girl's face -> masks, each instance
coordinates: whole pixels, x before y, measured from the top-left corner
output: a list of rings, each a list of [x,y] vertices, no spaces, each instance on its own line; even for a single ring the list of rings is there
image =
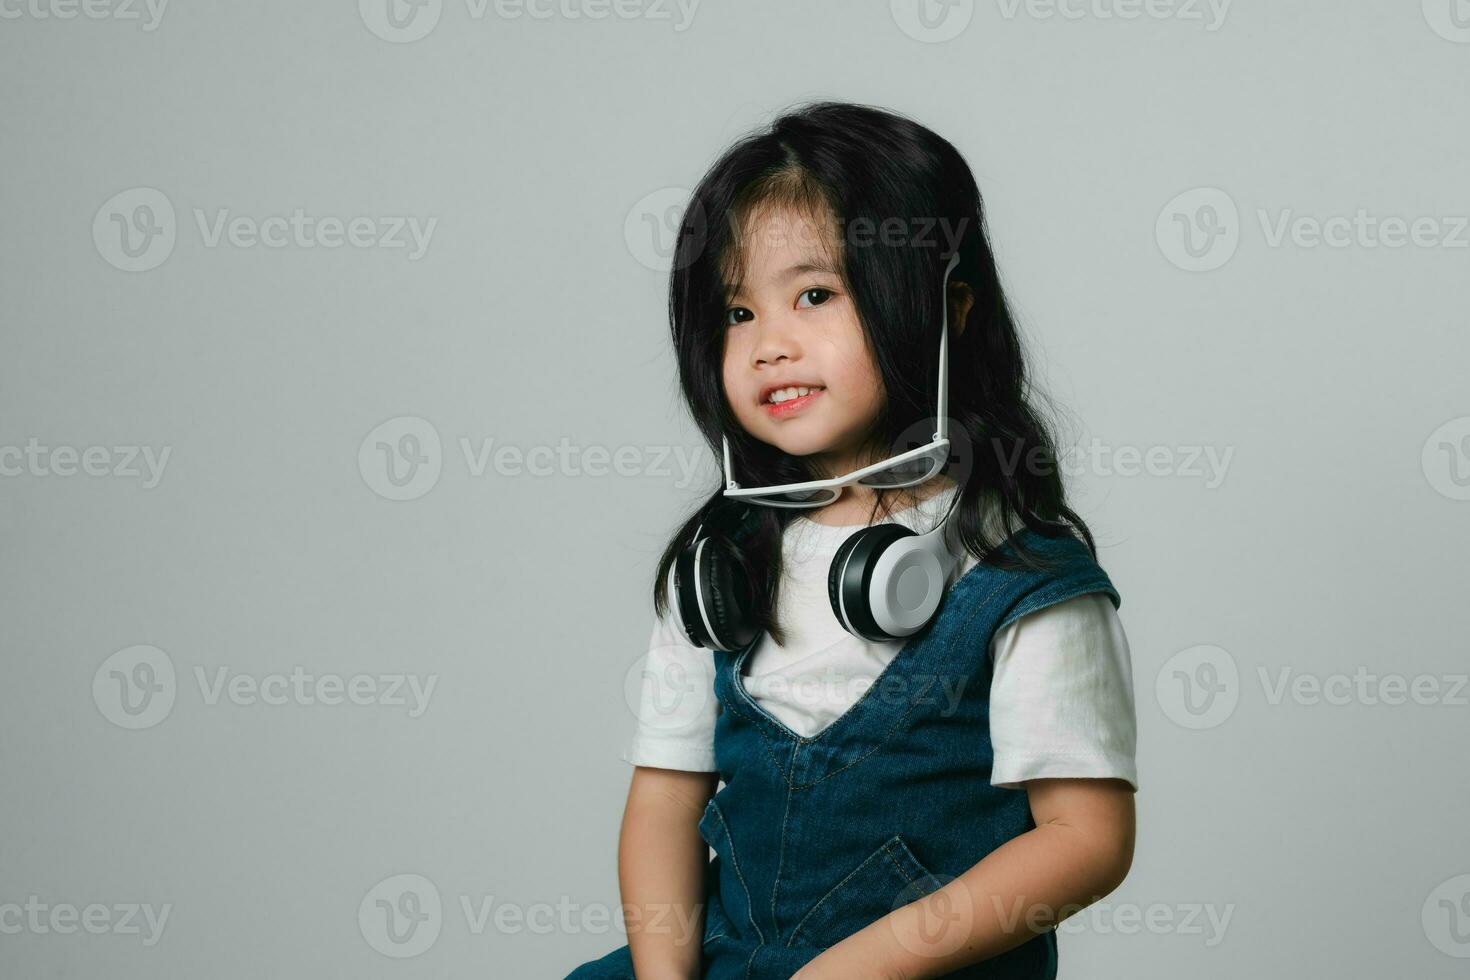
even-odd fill
[[[724,390],[737,419],[750,434],[790,455],[810,456],[823,476],[838,476],[867,463],[856,456],[863,439],[877,420],[885,399],[882,381],[855,308],[841,278],[830,243],[836,235],[797,212],[778,211],[754,217],[744,239],[745,268],[740,290],[727,296],[723,375]],[[814,389],[810,394],[792,398],[792,387]]]

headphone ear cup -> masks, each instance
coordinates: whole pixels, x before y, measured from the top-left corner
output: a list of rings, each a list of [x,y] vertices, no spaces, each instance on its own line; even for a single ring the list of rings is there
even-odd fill
[[[757,630],[751,622],[754,596],[746,575],[737,563],[720,544],[707,537],[699,537],[682,549],[674,564],[672,590],[680,626],[692,644],[714,650],[731,651],[744,647],[755,637]]]
[[[705,549],[699,567],[703,573],[709,622],[714,632],[712,648],[728,652],[743,648],[754,639],[758,631],[752,620],[754,596],[747,577],[738,563],[725,549],[713,545]]]
[[[898,523],[884,523],[863,528],[848,537],[835,553],[829,569],[828,592],[832,610],[841,625],[851,634],[875,642],[896,639],[881,628],[873,616],[870,600],[873,571],[879,557],[895,542],[916,535],[912,529]]]

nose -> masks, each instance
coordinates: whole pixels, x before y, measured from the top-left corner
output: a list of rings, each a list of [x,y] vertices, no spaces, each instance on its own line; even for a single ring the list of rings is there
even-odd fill
[[[792,332],[778,318],[774,320],[768,319],[758,327],[758,332],[751,354],[751,364],[755,367],[762,367],[799,358],[800,350]]]

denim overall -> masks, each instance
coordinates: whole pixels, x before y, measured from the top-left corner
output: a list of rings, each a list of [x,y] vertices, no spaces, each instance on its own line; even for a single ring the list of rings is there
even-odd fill
[[[1122,600],[1106,574],[1076,537],[1046,538],[1024,528],[1027,545],[1062,562],[1051,570],[1004,570],[980,562],[950,587],[934,619],[911,637],[860,699],[828,727],[808,738],[795,733],[756,704],[740,683],[740,670],[759,637],[740,651],[716,652],[715,691],[722,707],[715,728],[715,755],[723,786],[709,802],[697,826],[716,855],[709,868],[703,951],[703,980],[786,980],[825,948],[956,878],[1005,842],[1035,827],[1025,790],[992,787],[993,750],[989,735],[990,641],[995,633],[1022,615],[1082,594],[1102,592],[1119,608]],[[1058,970],[1055,931],[1047,931],[994,958],[945,974],[952,978],[1054,980]],[[566,980],[629,980],[633,974],[627,945],[573,970]],[[1003,906],[1002,917],[1018,915],[1014,907]]]

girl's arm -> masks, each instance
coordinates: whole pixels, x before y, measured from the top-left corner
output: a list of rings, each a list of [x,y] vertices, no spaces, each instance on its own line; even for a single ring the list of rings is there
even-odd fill
[[[792,980],[872,978],[884,980],[917,980],[941,976],[1009,950],[1108,894],[1123,881],[1132,863],[1135,832],[1134,790],[1120,779],[1032,779],[1025,783],[1036,828],[1003,844],[957,878],[923,898],[899,908],[823,952],[800,970]]]
[[[719,774],[635,766],[622,822],[619,843],[619,881],[630,950],[636,975],[642,980],[688,980],[700,976],[703,928],[704,873],[708,863],[708,846],[698,831],[698,822],[717,785]]]

